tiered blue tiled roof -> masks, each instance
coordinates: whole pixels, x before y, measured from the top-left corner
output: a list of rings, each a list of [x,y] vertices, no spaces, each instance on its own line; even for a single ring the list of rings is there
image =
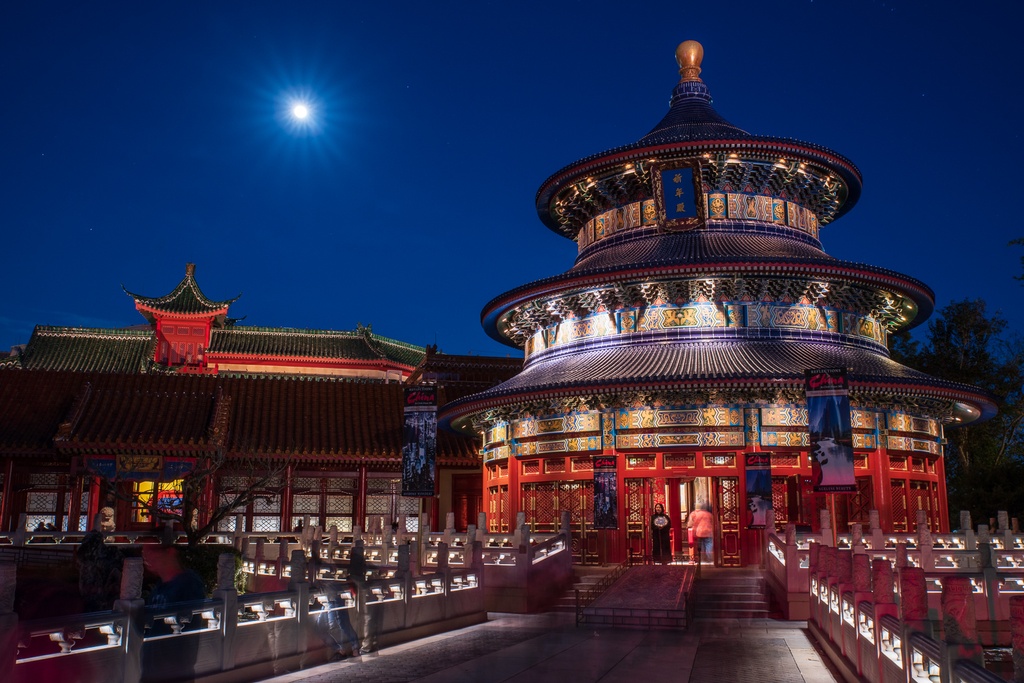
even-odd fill
[[[624,389],[673,389],[690,385],[709,386],[718,381],[744,380],[751,386],[790,386],[802,389],[806,369],[816,367],[850,367],[850,381],[867,389],[889,386],[916,387],[981,398],[985,395],[977,388],[937,379],[902,365],[881,354],[858,346],[782,339],[751,339],[733,338],[718,341],[696,340],[692,342],[667,344],[663,341],[604,344],[593,348],[551,355],[530,364],[519,375],[489,390],[451,404],[445,411],[449,416],[460,414],[459,407],[514,396],[524,401],[570,390],[611,392]],[[993,407],[982,399],[988,410]]]

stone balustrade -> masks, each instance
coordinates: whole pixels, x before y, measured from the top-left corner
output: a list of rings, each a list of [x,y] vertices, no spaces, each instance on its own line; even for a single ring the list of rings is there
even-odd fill
[[[282,590],[238,595],[232,585],[235,556],[223,554],[218,573],[219,588],[210,599],[156,608],[145,606],[141,598],[141,559],[129,557],[124,564],[121,597],[110,612],[66,616],[36,621],[19,621],[13,610],[14,564],[0,563],[0,582],[8,591],[0,591],[0,680],[16,683],[44,680],[66,680],[141,683],[167,675],[168,671],[155,671],[143,663],[164,657],[171,662],[181,661],[183,652],[195,652],[195,679],[252,680],[325,660],[322,620],[328,611],[347,610],[358,630],[370,610],[375,610],[379,643],[384,645],[485,621],[484,578],[480,547],[476,542],[473,554],[477,561],[461,568],[445,566],[417,576],[407,571],[368,581],[363,595],[331,604],[320,580],[311,584],[307,579],[315,570],[300,551],[291,556],[288,585]],[[169,632],[153,636],[149,631],[154,623]]]
[[[965,532],[932,535],[922,522],[915,534],[887,534],[874,527],[865,533],[855,524],[848,534],[834,534],[823,518],[824,534],[797,534],[791,524],[780,536],[770,523],[765,533],[765,564],[767,581],[789,619],[805,619],[837,665],[863,680],[879,683],[919,681],[980,683],[1005,680],[984,669],[983,648],[1013,648],[1016,681],[1024,681],[1024,539],[1002,519],[995,535],[982,525],[977,532],[970,530],[968,517]]]

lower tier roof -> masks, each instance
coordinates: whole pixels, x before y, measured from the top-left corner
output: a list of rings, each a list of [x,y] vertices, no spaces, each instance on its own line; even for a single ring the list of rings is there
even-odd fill
[[[854,392],[888,391],[900,395],[962,403],[972,419],[991,417],[996,412],[993,400],[980,388],[938,379],[899,364],[883,354],[862,347],[794,340],[762,339],[744,340],[732,339],[727,341],[698,341],[686,343],[669,343],[659,340],[604,345],[591,349],[576,349],[545,356],[529,364],[519,375],[491,389],[454,402],[441,411],[442,424],[457,423],[479,412],[526,403],[574,396],[611,394],[626,391],[731,388],[757,388],[802,389],[806,369],[833,367],[848,368],[851,387]]]

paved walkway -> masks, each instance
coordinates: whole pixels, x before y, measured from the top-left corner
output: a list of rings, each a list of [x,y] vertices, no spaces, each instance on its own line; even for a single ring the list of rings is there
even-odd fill
[[[619,683],[670,681],[697,683],[751,680],[778,683],[834,683],[840,679],[832,674],[807,636],[806,623],[768,620],[697,620],[689,631],[647,631],[600,627],[575,627],[572,614],[549,613],[533,615],[492,614],[487,623],[383,649],[376,655],[329,664],[269,679],[275,683],[326,683],[354,681],[440,683],[504,682],[523,683]]]

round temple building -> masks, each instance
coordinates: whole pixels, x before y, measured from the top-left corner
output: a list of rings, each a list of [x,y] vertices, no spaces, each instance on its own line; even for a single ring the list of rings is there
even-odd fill
[[[694,509],[709,509],[714,521],[712,548],[715,564],[730,566],[759,562],[757,525],[769,499],[779,528],[790,522],[816,530],[822,509],[828,509],[840,532],[877,510],[884,531],[908,531],[922,509],[933,532],[949,530],[944,467],[944,428],[993,415],[994,405],[980,389],[936,379],[892,361],[886,345],[890,333],[922,323],[933,310],[933,292],[919,280],[884,268],[837,259],[824,251],[818,234],[855,206],[862,189],[861,175],[851,160],[815,143],[747,133],[718,114],[701,74],[702,46],[689,40],[676,49],[681,79],[673,90],[669,111],[653,130],[634,143],[589,156],[554,173],[537,191],[537,209],[544,225],[578,244],[578,258],[567,272],[521,286],[490,301],[481,315],[490,336],[525,352],[524,370],[510,381],[445,406],[441,425],[483,435],[483,495],[489,532],[509,531],[521,511],[536,532],[555,530],[563,510],[571,514],[576,562],[619,561],[631,554],[651,555],[653,508],[662,504],[670,521],[672,553],[685,558],[690,546],[686,525]]]

